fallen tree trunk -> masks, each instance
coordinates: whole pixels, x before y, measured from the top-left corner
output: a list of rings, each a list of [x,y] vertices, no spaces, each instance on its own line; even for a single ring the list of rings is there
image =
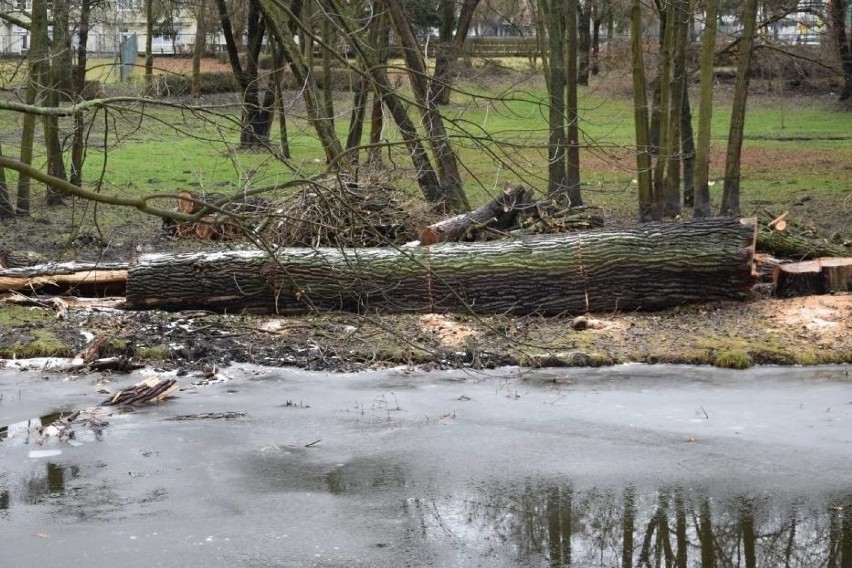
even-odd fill
[[[518,214],[523,208],[531,205],[532,191],[528,191],[522,186],[515,186],[504,191],[499,197],[471,212],[463,213],[451,218],[433,224],[422,230],[419,236],[420,246],[426,246],[442,242],[447,242],[463,240],[476,240],[474,233],[485,229],[498,230],[507,229],[513,225]]]
[[[128,272],[126,300],[128,308],[247,310],[292,313],[315,309],[402,312],[473,311],[479,313],[554,314],[637,309],[653,310],[696,301],[746,298],[753,283],[752,264],[755,230],[752,220],[718,218],[673,224],[654,223],[623,230],[601,230],[479,243],[445,243],[430,247],[353,249],[279,249],[274,255],[261,251],[227,251],[210,253],[145,255]]]
[[[18,268],[0,269],[0,292],[44,289],[49,292],[75,290],[82,295],[123,295],[129,263],[66,262],[42,264]]]
[[[774,275],[774,295],[781,298],[852,291],[852,258],[822,258],[804,262],[783,264],[776,267]]]

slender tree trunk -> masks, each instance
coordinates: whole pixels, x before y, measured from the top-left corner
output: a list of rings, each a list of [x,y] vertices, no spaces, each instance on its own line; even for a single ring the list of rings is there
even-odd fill
[[[310,65],[308,65],[308,51],[305,45],[307,41],[301,42],[302,46],[296,43],[292,30],[283,23],[288,20],[294,22],[298,20],[297,14],[301,12],[301,3],[295,0],[290,8],[284,9],[278,3],[267,0],[251,0],[259,2],[260,8],[275,40],[282,49],[284,55],[297,82],[302,85],[302,92],[308,117],[315,129],[326,156],[326,161],[334,167],[339,167],[344,156],[344,152],[333,126],[333,117],[326,115],[326,107],[319,102],[318,87]],[[216,0],[223,5],[225,0]],[[303,32],[299,37],[306,37]]]
[[[206,42],[207,28],[206,24],[207,18],[207,0],[199,0],[198,7],[196,13],[196,31],[193,49],[192,66],[192,78],[191,95],[195,98],[199,98],[201,95],[200,74],[201,64],[206,48]]]
[[[28,166],[32,164],[36,116],[26,112],[22,119],[22,128],[19,159],[21,163]],[[22,216],[29,216],[31,208],[31,178],[23,173],[19,173],[18,179],[16,201],[16,214]],[[28,55],[30,59],[25,102],[29,105],[35,105],[38,88],[36,80],[36,72],[34,68],[32,44]]]
[[[370,146],[368,162],[371,168],[378,169],[382,168],[382,149],[379,145],[381,141],[381,137],[384,123],[382,96],[381,91],[374,88],[371,115],[369,142]],[[387,63],[390,30],[386,14],[380,12],[373,23],[372,37],[376,39],[370,43],[377,47],[377,63],[384,68]]]
[[[87,50],[87,45],[90,26],[90,11],[91,5],[90,0],[82,0],[80,4],[77,56],[77,64],[74,70],[74,91],[78,99],[84,95],[86,82]],[[85,125],[83,112],[74,114],[74,126],[71,153],[70,181],[73,185],[82,186],[82,172],[85,155]]]
[[[592,50],[590,72],[591,70],[591,75],[595,76],[599,74],[600,41],[600,31],[603,21],[603,19],[597,6],[598,5],[593,5],[592,30]]]
[[[852,44],[846,31],[846,25],[848,21],[848,15],[849,4],[848,0],[833,0],[830,4],[830,22],[833,34],[834,42],[842,67],[844,78],[844,85],[838,98],[842,101],[852,98]]]
[[[649,128],[643,50],[641,7],[640,0],[633,0],[631,16],[632,68],[633,98],[636,147],[637,177],[640,221],[645,222],[661,218],[661,211],[655,198],[652,180],[651,159],[649,140]]]
[[[695,201],[693,212],[694,217],[708,217],[712,214],[711,210],[709,190],[709,172],[711,129],[713,106],[714,60],[716,34],[718,14],[718,0],[705,0],[706,15],[700,65],[700,91],[698,137],[696,150]]]
[[[463,0],[454,36],[452,32],[452,26],[447,26],[448,34],[444,27],[444,21],[448,21],[450,9],[454,12],[454,4],[449,0],[442,0],[441,8],[442,16],[441,39],[436,54],[435,71],[433,79],[430,83],[430,96],[436,104],[443,105],[450,104],[450,93],[457,62],[470,28],[475,12],[480,0]]]
[[[145,48],[145,76],[146,84],[151,84],[153,79],[153,64],[154,60],[152,48],[154,21],[153,0],[145,0],[146,33]]]
[[[722,215],[735,215],[739,213],[740,207],[741,158],[750,75],[750,69],[756,32],[756,26],[757,0],[746,0],[743,9],[742,19],[744,27],[738,50],[739,59],[734,91],[725,167],[724,188],[720,211]]]
[[[688,90],[688,83],[684,80],[683,87],[683,109],[681,117],[681,149],[683,168],[683,184],[684,206],[692,208],[694,204],[695,184],[695,146],[694,133],[692,125],[692,113]]]
[[[68,0],[52,0],[52,16],[53,32],[51,42],[51,65],[55,67],[54,82],[62,98],[69,98],[74,92],[71,40],[71,36],[69,32],[69,9]]]
[[[369,90],[367,80],[363,77],[358,76],[353,97],[353,107],[351,113],[350,121],[346,145],[347,160],[353,167],[358,165],[359,161],[359,149],[361,142],[366,111],[367,102],[369,97]]]
[[[658,79],[659,97],[659,137],[657,146],[658,150],[654,170],[654,181],[655,193],[662,216],[669,213],[666,209],[666,197],[670,192],[666,182],[666,167],[674,152],[671,109],[672,105],[672,90],[671,86],[673,45],[675,36],[676,21],[675,2],[672,0],[666,4],[665,12],[661,16],[661,22],[664,26],[663,37],[660,52],[660,62]]]
[[[322,76],[322,103],[324,107],[324,114],[331,122],[330,129],[334,131],[334,108],[333,87],[332,64],[332,57],[329,49],[324,48],[321,52]],[[330,46],[334,46],[334,36],[330,18],[323,17],[321,21],[321,32],[322,38],[326,45]]]
[[[231,17],[225,0],[216,0],[225,43],[232,69],[242,92],[242,108],[240,143],[240,148],[254,148],[267,146],[273,118],[272,114],[275,100],[275,86],[269,80],[262,92],[260,87],[259,60],[269,19],[265,17],[258,0],[249,0],[246,27],[248,42],[244,60],[241,61],[237,41],[231,21]],[[310,88],[305,88],[306,106]]]
[[[10,200],[6,177],[5,168],[0,167],[0,219],[6,218],[14,216],[14,209]],[[0,156],[2,156],[2,146],[0,146]]]
[[[591,25],[591,20],[592,2],[586,1],[583,6],[578,6],[576,0],[574,0],[575,22],[576,26],[566,25],[566,31],[569,37],[572,37],[572,29],[577,31],[573,33],[573,37],[579,37],[578,54],[579,62],[576,82],[581,85],[588,85],[591,72],[591,52],[592,48]]]
[[[282,85],[285,62],[282,50],[277,44],[273,44],[273,64],[274,68],[271,74],[270,80],[273,85],[275,98],[274,109],[277,113],[279,129],[279,139],[281,156],[286,159],[291,159],[284,96]]]
[[[403,56],[409,71],[409,77],[413,93],[423,119],[438,167],[438,173],[448,210],[459,212],[469,210],[470,206],[463,189],[456,156],[452,148],[440,113],[435,103],[428,96],[427,68],[410,24],[400,0],[383,0],[398,39],[403,49]]]
[[[672,0],[672,7],[671,20],[673,39],[673,61],[669,92],[671,100],[669,111],[669,148],[665,151],[666,159],[666,169],[663,198],[663,212],[664,216],[674,217],[681,214],[680,186],[681,182],[682,154],[682,127],[684,104],[684,99],[686,95],[686,47],[688,31],[689,9],[689,0]]]
[[[578,42],[577,25],[579,8],[577,0],[566,0],[565,25],[566,35],[565,39],[566,55],[566,108],[567,128],[566,151],[566,192],[567,202],[574,206],[582,205],[580,186],[579,124],[577,84],[581,82],[578,79]],[[589,22],[585,21],[587,36]],[[584,84],[588,84],[588,75],[586,80]]]
[[[453,209],[444,187],[440,184],[427,152],[405,107],[390,83],[384,67],[378,63],[381,55],[356,32],[357,24],[348,17],[348,8],[339,0],[328,0],[326,4],[341,30],[350,40],[355,50],[364,61],[373,83],[373,87],[380,96],[397,126],[412,160],[419,186],[427,202],[439,209]]]
[[[566,1],[561,0],[540,0],[539,4],[546,28],[549,56],[546,67],[548,80],[548,126],[549,130],[548,145],[548,195],[559,201],[566,201],[568,184],[567,175],[566,134],[565,125],[566,113],[565,16]]]

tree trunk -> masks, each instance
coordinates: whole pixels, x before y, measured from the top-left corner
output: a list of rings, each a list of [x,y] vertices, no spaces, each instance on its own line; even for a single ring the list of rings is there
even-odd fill
[[[192,66],[192,78],[191,95],[195,98],[199,98],[201,94],[200,75],[201,63],[205,53],[207,32],[206,25],[207,0],[200,0],[198,6],[196,13],[196,31],[193,49]]]
[[[458,58],[468,34],[473,17],[480,0],[464,0],[460,12],[454,35],[453,36],[451,23],[448,30],[444,30],[445,22],[450,16],[445,10],[452,10],[454,20],[454,4],[449,0],[442,0],[442,15],[441,38],[436,54],[435,71],[430,86],[430,97],[436,104],[443,105],[449,104],[451,88]]]
[[[683,162],[682,144],[683,136],[682,128],[684,107],[684,99],[687,95],[686,86],[686,47],[688,36],[689,0],[677,0],[672,3],[671,21],[672,29],[672,71],[669,90],[670,101],[668,125],[669,129],[669,142],[666,154],[666,175],[663,194],[663,215],[669,217],[675,217],[681,214],[681,200],[680,196],[681,174]]]
[[[566,29],[570,39],[573,30],[576,30],[572,36],[579,39],[577,52],[579,63],[576,78],[576,83],[580,85],[588,85],[591,72],[591,62],[592,58],[591,53],[592,45],[591,28],[591,20],[592,2],[586,1],[583,6],[579,6],[577,0],[572,0],[573,8],[569,6],[569,10],[574,10],[576,26],[566,25]]]
[[[271,33],[282,50],[284,55],[297,82],[303,86],[302,92],[309,121],[313,124],[326,156],[326,161],[333,166],[340,166],[339,160],[343,159],[344,155],[342,146],[333,127],[333,117],[325,115],[326,107],[319,102],[318,94],[319,90],[311,66],[305,62],[311,52],[304,53],[306,41],[297,44],[292,30],[283,24],[286,20],[295,21],[299,18],[293,11],[301,12],[301,4],[294,0],[292,9],[279,9],[283,4],[266,0],[251,0],[257,2]],[[225,0],[217,0],[220,4],[220,14]],[[304,38],[306,34],[300,34],[299,38]]]
[[[546,61],[548,98],[548,195],[558,201],[565,201],[567,192],[567,167],[565,122],[566,108],[565,96],[566,92],[565,41],[565,3],[561,0],[538,0],[547,34],[549,57]]]
[[[653,188],[651,166],[651,156],[649,140],[648,108],[646,94],[642,34],[641,7],[640,0],[634,0],[631,13],[632,74],[634,117],[635,132],[639,213],[640,221],[644,222],[661,219],[661,211],[655,198]]]
[[[275,43],[272,48],[273,52],[273,61],[274,69],[271,75],[271,80],[273,83],[275,99],[274,106],[274,112],[277,112],[278,119],[280,151],[281,155],[284,159],[290,159],[292,155],[290,151],[284,94],[282,86],[284,69],[285,63],[282,49]]]
[[[683,205],[690,208],[694,206],[695,184],[695,146],[694,133],[692,125],[692,113],[688,90],[688,84],[684,80],[683,87],[683,103],[681,119],[681,148],[683,168],[683,192],[684,200]]]
[[[662,216],[670,214],[666,207],[666,197],[672,192],[667,184],[666,167],[671,160],[674,152],[671,108],[673,95],[671,82],[673,53],[676,23],[676,5],[674,0],[666,4],[665,12],[660,14],[663,36],[661,42],[659,72],[657,79],[657,87],[659,91],[659,99],[656,109],[659,114],[656,164],[653,171],[653,181],[656,200]]]
[[[443,119],[435,103],[428,95],[427,68],[410,24],[400,0],[383,0],[398,39],[403,50],[403,56],[409,71],[409,78],[414,96],[421,113],[438,170],[439,178],[447,210],[458,212],[469,210],[470,206],[463,188],[456,155],[451,146],[449,138],[443,123]]]
[[[718,0],[705,0],[706,16],[700,64],[700,94],[698,135],[696,155],[695,196],[693,215],[699,218],[708,217],[712,214],[711,210],[709,190],[709,173],[711,128],[713,105],[714,64],[715,44],[718,14]]]
[[[128,273],[127,306],[132,309],[246,309],[291,313],[315,309],[363,311],[410,312],[473,311],[479,313],[556,314],[619,310],[660,309],[690,302],[746,298],[753,284],[752,265],[755,226],[739,219],[723,218],[674,224],[652,224],[624,230],[596,230],[541,237],[476,243],[449,243],[410,249],[375,248],[365,249],[281,249],[272,255],[264,251],[223,251],[210,253],[144,255]]]
[[[741,157],[743,142],[746,110],[750,76],[751,61],[756,33],[757,0],[746,0],[743,8],[742,19],[744,27],[738,49],[738,67],[734,90],[730,127],[726,157],[723,195],[720,210],[721,215],[739,214],[740,206]]]
[[[849,4],[848,0],[833,0],[830,4],[830,23],[834,39],[834,43],[840,60],[844,78],[844,85],[838,98],[842,101],[852,98],[852,44],[846,32],[847,17]]]
[[[78,34],[77,63],[74,69],[74,92],[77,98],[82,98],[86,85],[87,45],[90,26],[90,12],[91,4],[89,0],[82,0],[80,6]],[[70,181],[73,185],[82,186],[82,172],[85,156],[85,123],[83,113],[75,113],[74,118],[73,134],[71,154]]]
[[[154,20],[153,0],[145,0],[145,14],[146,28],[145,51],[145,78],[146,84],[151,85],[153,78],[153,60],[154,62],[152,47]]]
[[[373,82],[373,87],[387,107],[390,114],[397,126],[412,160],[416,173],[417,180],[426,201],[440,209],[452,208],[445,190],[441,185],[427,153],[421,141],[414,124],[411,120],[403,103],[391,85],[384,67],[378,63],[382,55],[381,50],[377,53],[373,46],[364,41],[355,28],[356,23],[351,21],[343,4],[336,0],[330,0],[330,13],[337,19],[338,24],[352,43],[353,47],[364,60]]]
[[[561,200],[568,203],[572,206],[582,206],[582,199],[580,189],[579,119],[578,110],[578,55],[577,16],[579,9],[577,0],[567,0],[565,15],[565,26],[566,68],[565,72],[566,88],[566,109],[567,127],[566,150],[566,191]],[[588,21],[586,27],[588,33]]]
[[[369,140],[370,147],[368,151],[368,163],[371,168],[379,170],[382,166],[382,158],[381,137],[384,124],[382,94],[380,90],[374,88],[371,116]],[[373,27],[370,31],[371,44],[376,46],[377,56],[376,61],[378,65],[384,67],[387,63],[390,30],[388,25],[387,16],[380,12],[374,20]]]
[[[91,263],[69,262],[44,264],[25,267],[0,269],[0,292],[42,290],[48,293],[57,293],[71,289],[82,295],[122,295],[127,278],[128,263]]]
[[[0,167],[0,219],[13,217],[15,212],[10,199],[6,177],[5,168]],[[0,146],[0,156],[2,156],[2,146]]]

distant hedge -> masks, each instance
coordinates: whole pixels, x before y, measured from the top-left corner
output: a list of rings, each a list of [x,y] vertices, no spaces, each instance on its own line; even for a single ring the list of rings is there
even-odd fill
[[[152,94],[159,96],[174,96],[191,94],[192,80],[190,76],[175,74],[157,75],[151,87]],[[202,95],[234,92],[238,91],[238,84],[233,74],[229,72],[201,72],[199,76],[200,86]]]

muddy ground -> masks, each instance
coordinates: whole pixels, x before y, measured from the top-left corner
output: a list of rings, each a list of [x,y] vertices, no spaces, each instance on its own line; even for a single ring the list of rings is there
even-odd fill
[[[70,357],[81,355],[88,344],[98,343],[97,357],[121,357],[127,362],[203,374],[237,361],[273,366],[295,366],[307,369],[353,371],[403,365],[429,370],[454,367],[491,368],[502,365],[547,366],[602,366],[629,362],[702,364],[741,369],[756,364],[797,364],[852,363],[852,294],[789,299],[757,298],[744,302],[724,302],[683,307],[658,313],[614,313],[562,318],[449,315],[396,315],[318,314],[293,317],[226,315],[203,312],[130,312],[119,309],[119,301],[92,300],[90,304],[57,311],[56,306],[4,304],[0,309],[0,357],[9,359],[51,355]]]

